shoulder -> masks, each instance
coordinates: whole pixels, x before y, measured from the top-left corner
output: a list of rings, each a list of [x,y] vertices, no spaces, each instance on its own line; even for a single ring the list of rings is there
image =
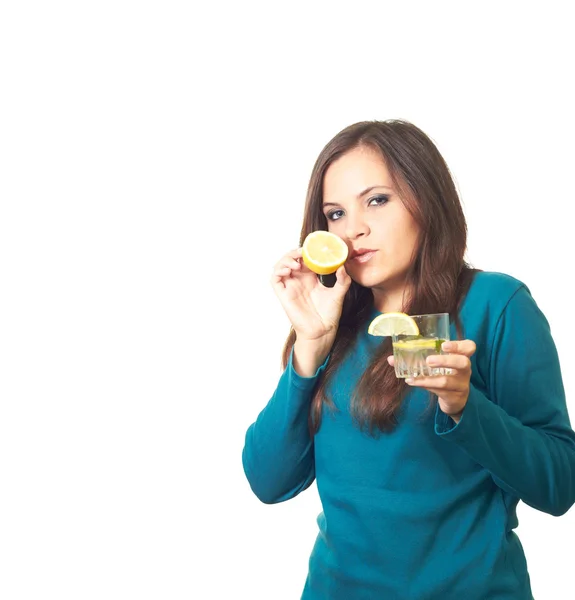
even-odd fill
[[[501,272],[479,271],[476,274],[470,287],[470,293],[472,290],[476,293],[513,296],[519,289],[523,288],[527,289],[525,283],[510,275]]]
[[[509,327],[511,323],[524,329],[533,326],[536,322],[548,328],[548,320],[541,310],[526,284],[517,278],[503,273],[480,271],[476,273],[462,304],[460,315],[463,322],[469,325],[473,329],[480,329],[489,335],[494,333],[496,328],[505,323]]]
[[[474,274],[474,277],[461,306],[460,316],[468,337],[485,341],[491,339],[503,315],[510,311],[515,312],[516,303],[533,303],[529,290],[523,282],[513,276],[499,272],[479,271]]]
[[[505,273],[485,271],[477,271],[467,293],[464,305],[471,306],[473,310],[483,307],[489,307],[496,312],[500,313],[504,311],[511,299],[517,295],[530,294],[529,290],[525,283],[514,277]]]
[[[544,319],[524,282],[510,275],[498,272],[477,271],[462,304],[460,313],[463,336],[476,342],[477,352],[473,359],[476,386],[482,381],[485,386],[489,380],[490,365],[495,346],[510,345],[514,346],[519,339],[528,346],[528,341],[524,338],[525,332],[532,330],[535,324],[544,324]]]

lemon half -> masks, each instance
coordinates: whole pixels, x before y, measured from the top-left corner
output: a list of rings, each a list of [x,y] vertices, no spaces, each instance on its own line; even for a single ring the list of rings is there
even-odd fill
[[[348,246],[340,237],[330,232],[320,230],[310,233],[305,239],[302,246],[302,260],[307,267],[316,274],[323,275],[334,273],[338,268],[344,264],[348,256]]]

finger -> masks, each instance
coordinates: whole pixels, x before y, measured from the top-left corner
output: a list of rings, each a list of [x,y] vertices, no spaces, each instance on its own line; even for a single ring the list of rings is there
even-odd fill
[[[303,273],[309,274],[313,273],[315,276],[316,274],[311,271],[303,261],[304,260],[299,259],[300,271]]]
[[[275,293],[277,294],[284,290],[285,290],[285,285],[284,281],[282,277],[279,277],[274,274],[271,278],[270,282]]]
[[[303,248],[299,247],[289,251],[285,256],[295,259],[301,258],[302,254],[302,249]]]
[[[273,274],[274,276],[284,278],[284,277],[288,277],[291,273],[292,269],[290,267],[286,266],[279,266],[274,269]]]
[[[291,250],[282,256],[274,265],[277,266],[283,264],[290,264],[290,260],[299,263],[302,255],[302,251],[301,248],[297,248]]]
[[[289,277],[291,274],[291,270],[288,266],[283,268],[275,268],[272,274],[271,279],[271,283],[274,287],[280,284],[281,288],[285,288],[285,284],[284,279]]]
[[[302,264],[296,259],[286,257],[285,261],[283,262],[283,266],[285,266],[289,267],[293,270],[298,270],[301,268]]]
[[[467,356],[459,354],[448,354],[444,355],[432,355],[426,358],[427,365],[431,367],[444,368],[460,371],[465,371],[471,367],[470,359]]]
[[[395,365],[394,357],[395,356],[391,355],[387,357],[387,360],[390,365],[390,366],[394,367]]]
[[[406,378],[406,383],[413,387],[420,387],[439,395],[447,391],[456,392],[462,391],[465,389],[467,380],[451,375],[442,375],[426,377],[420,376],[413,378]]]
[[[340,266],[336,272],[336,285],[347,290],[351,284],[351,278],[348,274],[344,266]]]
[[[476,343],[472,340],[462,340],[458,341],[447,341],[442,344],[442,350],[454,354],[461,354],[465,356],[470,357],[475,353],[476,349]]]
[[[284,256],[278,261],[274,267],[276,269],[284,267],[288,267],[294,270],[300,270],[301,264],[297,259],[288,256]]]

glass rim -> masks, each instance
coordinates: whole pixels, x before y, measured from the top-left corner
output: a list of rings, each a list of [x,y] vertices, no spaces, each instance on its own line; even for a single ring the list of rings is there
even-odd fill
[[[407,315],[412,318],[433,317],[446,316],[450,317],[450,313],[444,312],[440,313],[431,313],[415,315]]]

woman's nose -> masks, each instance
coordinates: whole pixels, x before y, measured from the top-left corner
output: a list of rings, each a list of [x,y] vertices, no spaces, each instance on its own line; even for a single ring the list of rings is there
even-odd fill
[[[348,239],[353,240],[366,236],[369,232],[369,228],[366,222],[362,219],[357,217],[351,218],[348,217],[348,220],[346,230],[346,236]]]

